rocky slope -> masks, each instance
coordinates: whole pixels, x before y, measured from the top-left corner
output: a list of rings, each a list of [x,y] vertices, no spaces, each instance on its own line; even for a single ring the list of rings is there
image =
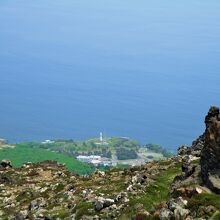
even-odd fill
[[[144,217],[150,214],[145,210],[145,206],[153,209],[154,204],[159,204],[162,199],[167,199],[168,193],[168,187],[175,175],[180,172],[180,160],[174,159],[168,161],[159,163],[153,162],[149,163],[144,166],[122,170],[114,169],[104,174],[98,170],[90,176],[78,176],[71,173],[62,165],[52,161],[47,161],[40,163],[33,164],[29,163],[18,169],[12,169],[9,161],[3,161],[0,173],[0,219],[111,219],[115,218],[120,219],[129,219],[139,211]],[[163,185],[159,182],[164,179]]]
[[[178,155],[170,159],[157,162],[149,162],[142,166],[123,169],[113,169],[105,173],[101,172],[97,170],[94,174],[87,176],[82,176],[76,175],[68,171],[63,165],[53,161],[47,161],[34,164],[30,163],[24,164],[22,168],[14,168],[9,161],[2,161],[0,171],[0,219],[12,219],[16,220],[29,219],[77,219],[89,220],[92,219],[117,219],[121,220],[132,219],[140,220],[149,219],[173,220],[212,219],[220,219],[220,138],[220,122],[219,109],[212,106],[205,120],[206,128],[205,132],[193,143],[191,147],[183,146],[179,148]]]

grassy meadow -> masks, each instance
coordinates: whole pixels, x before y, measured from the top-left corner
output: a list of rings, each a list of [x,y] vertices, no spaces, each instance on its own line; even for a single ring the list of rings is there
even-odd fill
[[[28,143],[24,143],[22,144],[17,144],[14,148],[10,147],[5,147],[0,149],[0,160],[5,159],[9,160],[11,161],[13,166],[15,167],[19,167],[23,165],[24,163],[29,162],[40,162],[46,160],[54,160],[65,165],[69,170],[73,172],[81,175],[90,173],[94,170],[90,166],[77,160],[72,157],[62,154],[44,149],[37,147],[34,146]]]

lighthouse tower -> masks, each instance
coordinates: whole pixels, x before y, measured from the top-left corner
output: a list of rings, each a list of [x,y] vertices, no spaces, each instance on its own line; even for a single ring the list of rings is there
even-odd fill
[[[103,134],[104,133],[100,132],[100,142],[103,142]]]

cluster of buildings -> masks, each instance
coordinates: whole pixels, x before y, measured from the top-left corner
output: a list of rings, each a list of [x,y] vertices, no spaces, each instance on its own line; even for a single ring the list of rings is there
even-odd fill
[[[109,159],[105,158],[107,159],[100,157],[102,156],[96,155],[91,155],[87,156],[83,155],[81,155],[77,156],[77,158],[78,160],[83,162],[86,163],[90,164],[97,167],[98,166],[112,166],[112,162]],[[101,131],[100,134],[99,142],[95,143],[97,145],[108,145],[108,143],[104,141],[103,135]]]
[[[82,162],[90,164],[97,167],[98,166],[111,166],[112,164],[110,160],[107,160],[98,155],[91,155],[87,156],[83,155],[79,155],[78,157],[77,155],[77,160],[81,161]]]
[[[95,164],[99,165],[101,162],[101,156],[95,155],[86,156],[82,155],[78,155],[80,156],[77,156],[77,159],[81,161],[86,163],[90,163],[95,165]]]

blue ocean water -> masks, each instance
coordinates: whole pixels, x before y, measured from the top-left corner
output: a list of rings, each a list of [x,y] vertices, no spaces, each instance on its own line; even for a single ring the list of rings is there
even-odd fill
[[[204,116],[211,105],[220,105],[220,0],[207,1],[203,0],[139,0],[135,1],[131,0],[37,0],[2,0],[0,4],[0,136],[8,139],[12,142],[18,141],[51,139],[56,138],[71,138],[81,140],[98,136],[101,130],[107,136],[126,136],[135,138],[142,143],[158,143],[170,149],[175,149],[182,144],[188,144],[204,130]]]

